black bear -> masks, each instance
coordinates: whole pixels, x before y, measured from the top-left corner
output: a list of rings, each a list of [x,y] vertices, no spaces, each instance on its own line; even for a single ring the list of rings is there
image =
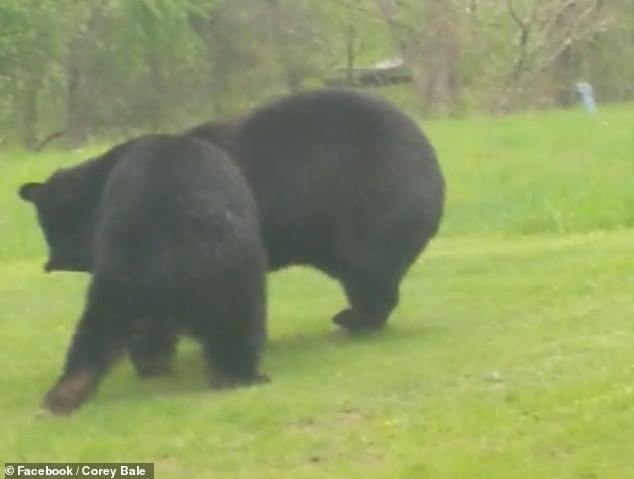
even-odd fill
[[[85,307],[72,340],[61,377],[44,399],[44,407],[57,414],[71,413],[86,400],[117,355],[126,349],[139,375],[154,375],[169,371],[174,356],[177,337],[180,333],[190,334],[201,343],[210,372],[212,386],[221,387],[259,382],[267,379],[258,372],[259,358],[265,342],[265,254],[261,243],[255,202],[240,171],[226,155],[209,143],[185,136],[147,135],[119,145],[100,156],[76,167],[57,171],[44,183],[27,183],[20,188],[20,197],[34,204],[50,251],[46,269],[89,271],[92,276]]]
[[[438,229],[443,210],[445,181],[432,146],[413,120],[384,100],[350,90],[326,89],[305,92],[285,97],[255,110],[243,119],[231,122],[213,122],[194,127],[185,134],[203,139],[226,151],[242,169],[258,203],[263,239],[267,251],[269,268],[273,270],[294,264],[312,265],[341,281],[351,306],[333,317],[335,324],[352,331],[378,329],[384,325],[398,301],[400,280]]]

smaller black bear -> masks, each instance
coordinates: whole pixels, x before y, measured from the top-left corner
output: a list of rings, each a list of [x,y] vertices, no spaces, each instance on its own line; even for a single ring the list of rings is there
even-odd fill
[[[258,372],[259,358],[265,343],[265,255],[261,244],[255,202],[237,166],[219,150],[204,141],[181,136],[147,135],[116,146],[104,154],[73,168],[57,171],[44,183],[27,183],[20,188],[20,197],[34,204],[50,251],[46,270],[90,271],[92,275],[85,308],[71,343],[62,376],[44,399],[44,407],[57,415],[71,413],[86,400],[119,353],[127,349],[139,376],[155,375],[170,371],[179,332],[190,334],[202,344],[214,388],[265,381],[266,377]]]

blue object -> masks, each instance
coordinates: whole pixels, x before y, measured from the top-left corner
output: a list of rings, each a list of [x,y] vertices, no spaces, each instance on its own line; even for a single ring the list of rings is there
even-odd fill
[[[576,84],[576,91],[580,94],[582,102],[588,112],[592,113],[596,111],[596,105],[595,100],[593,96],[593,91],[592,86],[588,83],[584,82],[580,82]]]

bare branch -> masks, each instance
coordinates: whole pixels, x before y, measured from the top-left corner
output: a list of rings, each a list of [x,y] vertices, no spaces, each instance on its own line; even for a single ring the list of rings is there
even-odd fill
[[[512,0],[507,0],[507,7],[510,14],[513,19],[523,31],[527,28],[525,23],[519,16],[514,8]]]

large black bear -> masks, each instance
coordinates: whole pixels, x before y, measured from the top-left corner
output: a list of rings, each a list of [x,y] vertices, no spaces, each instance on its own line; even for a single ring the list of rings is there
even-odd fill
[[[265,255],[261,244],[255,202],[239,169],[218,149],[206,142],[183,136],[154,135],[134,139],[76,167],[57,171],[44,183],[27,183],[20,188],[20,196],[35,205],[50,251],[46,270],[67,270],[90,271],[92,275],[85,308],[77,326],[60,379],[45,397],[44,407],[58,414],[70,413],[86,400],[119,352],[127,349],[139,375],[158,375],[171,369],[178,333],[189,333],[202,344],[213,386],[222,387],[266,380],[258,371],[258,362],[265,340]]]
[[[437,231],[443,211],[445,182],[432,147],[415,122],[386,101],[350,90],[328,89],[305,92],[283,98],[256,110],[243,119],[233,122],[213,122],[198,126],[184,133],[209,141],[227,152],[241,166],[258,204],[263,238],[267,251],[269,268],[273,270],[292,264],[311,265],[340,280],[348,297],[350,306],[333,317],[335,324],[352,331],[382,328],[398,301],[400,281],[407,270]]]

